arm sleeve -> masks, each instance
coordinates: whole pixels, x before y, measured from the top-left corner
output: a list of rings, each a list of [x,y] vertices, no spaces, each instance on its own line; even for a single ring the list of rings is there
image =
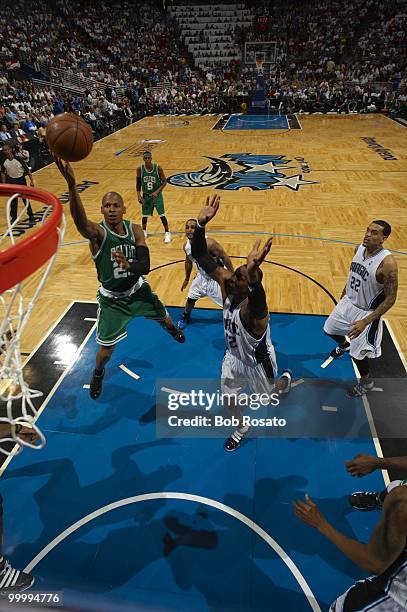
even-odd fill
[[[130,265],[130,272],[135,275],[138,279],[141,275],[148,274],[150,270],[150,260],[149,251],[148,247],[144,246],[136,246],[136,253],[137,261],[132,262]]]
[[[196,224],[191,244],[191,254],[196,260],[200,266],[207,274],[211,274],[218,266],[216,261],[209,253],[207,248],[207,244],[205,234],[205,228],[200,226]]]
[[[142,184],[141,181],[141,177],[137,177],[136,180],[136,189],[137,191],[141,191]]]
[[[266,317],[268,313],[268,309],[267,304],[265,291],[262,285],[261,281],[259,281],[253,285],[249,284],[248,289],[248,305],[250,314],[256,319],[262,319]]]

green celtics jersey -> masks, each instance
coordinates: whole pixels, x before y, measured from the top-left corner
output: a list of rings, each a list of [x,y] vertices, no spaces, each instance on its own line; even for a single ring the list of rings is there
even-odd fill
[[[161,179],[159,175],[158,168],[157,164],[153,163],[151,171],[147,170],[144,163],[141,167],[141,176],[143,195],[148,196],[153,192],[157,190],[161,184]]]
[[[98,252],[93,257],[96,266],[98,278],[102,286],[109,291],[116,292],[124,292],[132,288],[135,283],[135,276],[127,270],[122,269],[115,261],[112,252],[120,249],[129,262],[136,260],[136,247],[132,227],[131,220],[122,220],[127,234],[122,236],[112,231],[104,220],[100,224],[105,232],[105,236]]]

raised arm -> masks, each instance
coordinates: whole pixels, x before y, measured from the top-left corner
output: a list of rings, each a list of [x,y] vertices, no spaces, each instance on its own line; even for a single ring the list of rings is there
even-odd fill
[[[243,306],[241,310],[241,314],[242,320],[248,331],[254,335],[259,336],[266,330],[269,319],[269,315],[265,291],[262,282],[262,274],[260,267],[270,250],[272,243],[272,237],[269,237],[262,249],[260,246],[260,240],[257,240],[251,252],[247,258],[248,290],[248,299]]]
[[[103,240],[104,234],[103,230],[100,225],[88,219],[76,185],[76,181],[73,169],[69,163],[58,158],[54,158],[56,165],[67,183],[69,191],[69,196],[70,212],[75,225],[82,236],[88,239],[92,242],[99,242]]]
[[[213,257],[209,254],[205,234],[205,229],[207,224],[216,214],[219,208],[220,200],[220,196],[213,196],[211,200],[207,196],[206,204],[201,210],[198,216],[198,222],[196,225],[191,243],[191,254],[210,277],[217,281],[221,288],[223,300],[227,294],[225,286],[225,281],[231,277],[231,272],[219,266]]]

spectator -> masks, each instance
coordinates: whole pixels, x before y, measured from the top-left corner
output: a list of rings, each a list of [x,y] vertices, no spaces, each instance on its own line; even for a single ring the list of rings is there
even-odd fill
[[[26,180],[25,176],[28,175],[30,180],[30,186],[34,188],[34,180],[30,170],[26,163],[23,159],[14,156],[14,152],[10,145],[6,144],[3,148],[3,151],[5,158],[1,164],[1,179],[3,183],[22,185],[26,185]],[[17,212],[18,198],[13,198],[10,210],[10,220],[12,225],[17,220]],[[34,213],[28,200],[23,197],[23,202],[28,214],[29,222],[35,223]]]

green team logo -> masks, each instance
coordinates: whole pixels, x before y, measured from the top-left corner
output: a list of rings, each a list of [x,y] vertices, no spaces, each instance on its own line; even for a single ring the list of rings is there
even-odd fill
[[[120,250],[126,259],[130,260],[134,260],[136,257],[135,245],[125,244],[121,244],[111,248],[110,255],[111,261],[115,263],[115,260],[113,256],[113,252],[119,250]]]

